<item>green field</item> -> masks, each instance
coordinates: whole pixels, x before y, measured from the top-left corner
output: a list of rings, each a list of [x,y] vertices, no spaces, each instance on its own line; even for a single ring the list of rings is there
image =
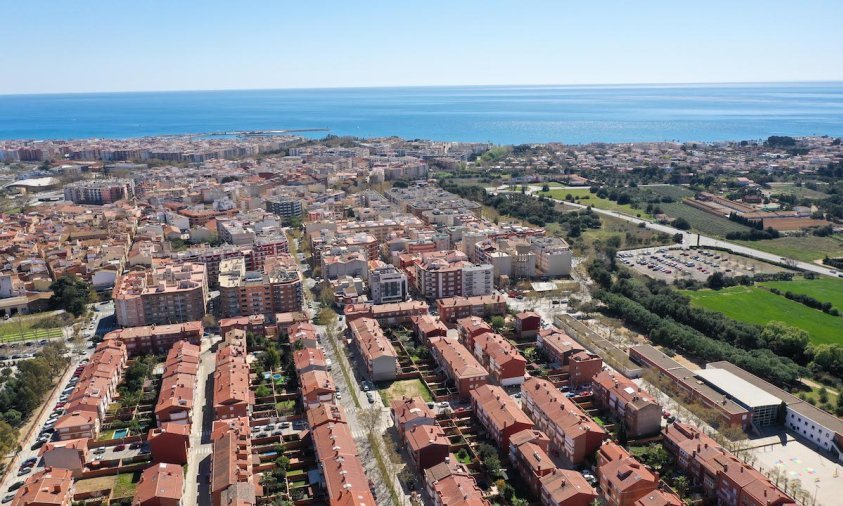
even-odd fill
[[[670,197],[676,201],[681,201],[683,198],[692,196],[696,193],[693,191],[681,186],[673,185],[660,185],[656,186],[637,187],[636,192],[640,199],[647,200],[649,196],[653,195],[658,196],[665,196]]]
[[[50,318],[56,318],[52,313],[44,313],[42,314],[20,316],[13,318],[4,323],[0,324],[0,342],[21,341],[37,339],[45,339],[63,337],[62,327],[48,328],[32,328],[38,322]],[[61,324],[57,320],[56,325]]]
[[[736,286],[716,291],[710,290],[686,291],[682,292],[691,299],[692,305],[719,312],[733,319],[763,326],[770,321],[777,320],[802,329],[808,332],[813,343],[843,343],[843,318],[832,316],[787,299],[783,296],[776,295],[763,288],[757,287]]]
[[[810,189],[804,186],[799,187],[794,184],[778,185],[770,185],[770,191],[773,195],[778,194],[782,194],[795,195],[799,198],[816,199],[823,199],[828,197],[828,194],[818,191]],[[823,187],[827,187],[827,185],[823,185]]]
[[[775,239],[756,241],[733,241],[737,244],[741,244],[745,246],[774,254],[807,262],[819,261],[826,256],[833,257],[841,256],[843,252],[843,239],[839,234],[828,237],[821,237],[808,235],[803,237],[795,236],[783,237]]]
[[[843,311],[843,280],[827,277],[816,279],[797,279],[790,281],[764,282],[759,284],[772,288],[776,288],[784,292],[789,291],[798,294],[808,295],[822,302],[829,302],[835,307]]]
[[[628,204],[620,205],[613,201],[607,199],[599,198],[596,194],[592,194],[588,188],[576,188],[572,189],[563,189],[551,190],[547,192],[540,192],[539,194],[548,196],[560,200],[565,200],[565,197],[570,194],[575,200],[572,202],[601,209],[624,213],[633,216],[650,217],[641,209],[635,209]]]

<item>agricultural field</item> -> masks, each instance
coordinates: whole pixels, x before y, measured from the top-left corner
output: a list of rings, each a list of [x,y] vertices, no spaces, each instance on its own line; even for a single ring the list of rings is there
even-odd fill
[[[843,311],[843,280],[827,277],[816,279],[795,279],[791,281],[764,282],[759,284],[766,287],[779,289],[782,292],[790,291],[796,294],[808,295],[822,302],[829,302],[835,307]]]
[[[551,197],[560,200],[565,200],[566,196],[570,195],[574,198],[573,202],[583,205],[590,206],[600,209],[624,213],[632,216],[649,217],[642,209],[634,209],[630,204],[619,204],[613,201],[599,197],[595,194],[591,193],[589,188],[568,188],[566,189],[552,189],[547,192],[539,192],[539,194]]]
[[[843,250],[843,237],[836,235],[825,237],[807,235],[805,236],[791,236],[774,239],[755,241],[732,241],[738,244],[770,253],[807,262],[813,262],[822,259],[826,256],[833,257],[839,256]]]
[[[683,291],[691,300],[692,305],[714,311],[720,312],[733,319],[762,326],[770,321],[777,320],[792,326],[803,329],[809,333],[812,342],[816,344],[831,343],[843,343],[843,317],[836,317],[808,307],[779,295],[776,295],[761,287],[755,286],[735,286],[716,291],[711,290]]]
[[[695,192],[683,186],[671,185],[656,185],[652,186],[640,186],[636,189],[636,193],[641,200],[647,200],[650,196],[669,197],[678,202],[684,198],[694,196]]]

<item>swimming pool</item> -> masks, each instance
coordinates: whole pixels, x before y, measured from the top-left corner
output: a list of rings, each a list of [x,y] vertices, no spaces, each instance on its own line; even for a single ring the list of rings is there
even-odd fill
[[[129,434],[129,430],[124,428],[125,429],[119,429],[114,431],[113,439],[121,439],[127,437]]]

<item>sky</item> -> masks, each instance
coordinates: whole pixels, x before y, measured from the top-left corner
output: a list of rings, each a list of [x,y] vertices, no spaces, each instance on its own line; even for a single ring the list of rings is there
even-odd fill
[[[804,0],[798,2],[742,0],[680,1],[510,1],[438,0],[290,1],[73,1],[20,0],[3,2],[0,59],[0,94],[139,91],[405,86],[533,84],[537,85],[807,81],[843,81],[843,2]]]

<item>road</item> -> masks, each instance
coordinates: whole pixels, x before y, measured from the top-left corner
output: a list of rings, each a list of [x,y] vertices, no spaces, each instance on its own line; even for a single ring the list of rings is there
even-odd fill
[[[67,384],[76,368],[82,360],[89,360],[94,348],[76,347],[69,346],[71,353],[70,365],[56,384],[57,386],[36,413],[36,419],[32,425],[33,429],[29,435],[23,434],[24,438],[20,442],[22,450],[9,462],[9,472],[0,483],[1,497],[9,493],[8,487],[18,481],[25,480],[30,474],[18,478],[17,474],[20,464],[31,457],[38,457],[41,448],[32,451],[31,447],[40,433],[40,429],[46,422],[52,412],[52,408],[57,403],[62,391]],[[113,305],[100,305],[100,312],[94,312],[94,321],[98,324],[100,318],[107,317],[113,314]],[[40,460],[33,472],[42,466]],[[83,352],[81,356],[76,350]]]
[[[210,432],[213,419],[213,387],[211,377],[215,368],[215,353],[212,348],[219,336],[213,335],[202,338],[199,369],[197,373],[197,385],[191,423],[190,448],[188,454],[188,464],[185,479],[185,493],[182,502],[184,506],[210,506],[209,482],[205,477],[209,476],[212,445],[210,439]]]
[[[683,238],[682,246],[704,246],[722,248],[752,258],[769,262],[784,263],[797,268],[814,273],[837,277],[836,270],[825,266],[784,257],[711,237],[687,232],[667,225],[656,223],[615,211],[600,209],[591,207],[595,213],[625,220],[635,224],[644,224],[646,228],[672,235],[682,234]],[[550,199],[573,208],[584,209],[588,206],[557,199]],[[527,193],[534,196],[541,188],[533,186],[528,189]],[[505,193],[509,191],[498,190],[492,193]]]
[[[374,433],[375,438],[380,438],[385,432],[391,422],[388,411],[375,391],[375,403],[369,404],[365,393],[356,379],[355,367],[346,352],[347,348],[341,338],[333,343],[328,341],[327,327],[314,323],[321,337],[321,346],[325,355],[334,364],[331,373],[336,387],[342,398],[337,401],[345,409],[348,424],[357,446],[366,475],[373,483],[378,504],[388,504],[390,495],[387,486],[387,481],[381,472],[373,453],[365,425],[360,418],[360,413],[371,405],[379,410],[381,415]],[[401,505],[411,505],[410,499],[404,494],[397,476],[391,476],[392,487],[398,495]],[[312,321],[320,309],[318,302],[307,303],[309,298],[306,294],[305,311]],[[386,461],[390,458],[383,445],[378,445],[382,460]],[[314,284],[312,279],[305,279],[305,291],[307,295]],[[347,382],[343,371],[343,364],[350,375],[351,383]],[[341,315],[338,328],[344,329],[346,323]],[[300,259],[296,258],[300,269],[305,270]],[[355,394],[361,407],[357,407],[354,402]]]

